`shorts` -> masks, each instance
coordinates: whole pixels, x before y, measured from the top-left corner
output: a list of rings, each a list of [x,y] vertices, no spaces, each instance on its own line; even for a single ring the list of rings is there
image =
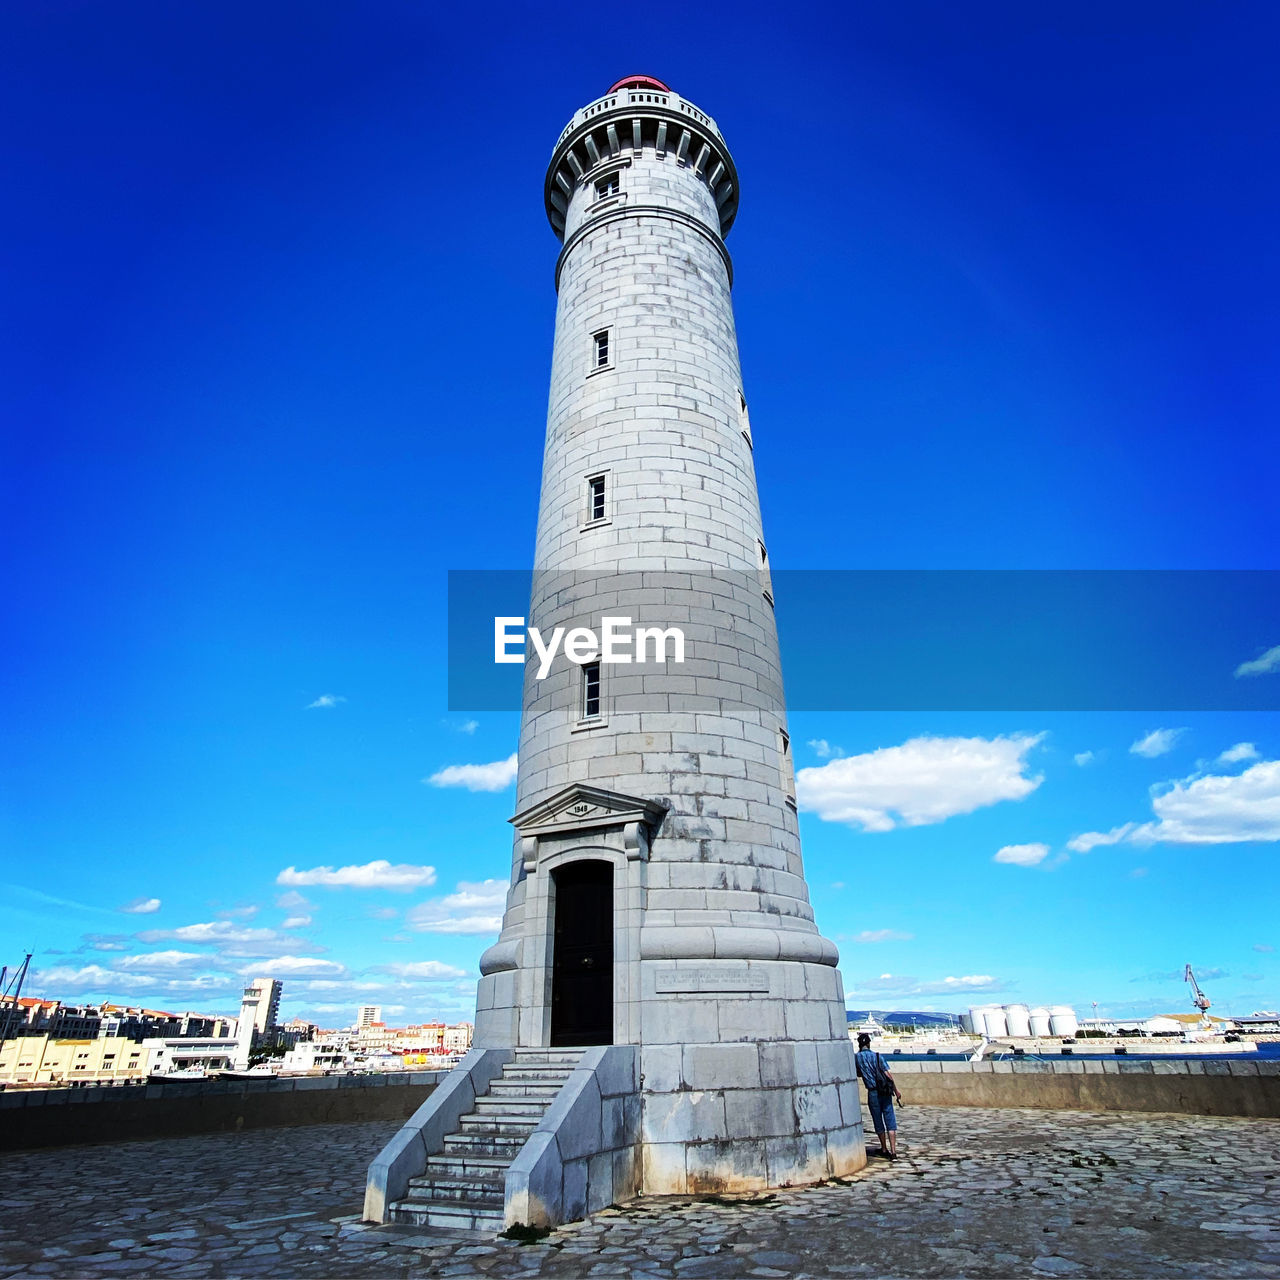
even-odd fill
[[[897,1127],[892,1094],[869,1090],[867,1100],[875,1132],[879,1134],[889,1131],[896,1132]]]

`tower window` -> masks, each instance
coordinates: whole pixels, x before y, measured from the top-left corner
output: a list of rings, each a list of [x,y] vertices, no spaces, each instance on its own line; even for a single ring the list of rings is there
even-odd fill
[[[596,200],[603,200],[618,195],[620,188],[619,173],[615,172],[598,180],[595,184]]]
[[[605,519],[606,511],[606,478],[602,476],[591,477],[588,483],[588,521],[599,521]]]
[[[592,334],[594,356],[593,363],[593,369],[600,369],[608,367],[611,362],[611,353],[610,330],[605,329]]]
[[[763,541],[758,540],[758,545],[760,560],[760,570],[763,596],[772,607],[774,600],[769,563],[767,550]]]
[[[744,394],[739,390],[739,421],[742,434],[748,445],[753,449],[753,444],[747,403]]]
[[[597,661],[582,665],[582,719],[598,719],[601,714],[601,664]]]

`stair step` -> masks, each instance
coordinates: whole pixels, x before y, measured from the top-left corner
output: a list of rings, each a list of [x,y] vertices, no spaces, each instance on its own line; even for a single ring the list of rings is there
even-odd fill
[[[571,1063],[575,1064],[580,1061],[585,1051],[581,1049],[567,1048],[518,1048],[513,1051],[515,1061],[549,1061]]]
[[[547,1107],[542,1099],[517,1098],[513,1099],[495,1099],[483,1096],[476,1099],[474,1112],[468,1114],[494,1117],[539,1119],[545,1114]]]
[[[542,1080],[562,1082],[567,1079],[574,1069],[569,1063],[564,1065],[527,1063],[507,1064],[503,1066],[502,1080]]]
[[[405,1200],[397,1203],[393,1209],[393,1221],[429,1227],[483,1231],[496,1234],[504,1229],[504,1210],[487,1204],[463,1201],[451,1201],[446,1204],[426,1201]]]
[[[488,1179],[471,1176],[445,1176],[441,1177],[419,1177],[410,1179],[409,1189],[406,1199],[414,1203],[463,1201],[494,1206],[501,1208],[505,1201],[505,1178]]]
[[[449,1177],[464,1176],[490,1177],[495,1176],[505,1177],[505,1173],[513,1159],[504,1155],[465,1153],[460,1152],[452,1155],[433,1155],[428,1157],[424,1176],[430,1177],[439,1176]]]
[[[540,1084],[521,1082],[494,1081],[490,1086],[487,1096],[495,1100],[518,1098],[535,1098],[552,1100],[562,1087],[560,1083]]]
[[[490,1136],[494,1135],[527,1137],[537,1126],[539,1119],[531,1117],[516,1118],[501,1116],[488,1116],[466,1115],[460,1118],[458,1134],[468,1136]]]
[[[528,1134],[512,1135],[450,1134],[443,1139],[444,1155],[501,1155],[512,1161],[527,1141]]]

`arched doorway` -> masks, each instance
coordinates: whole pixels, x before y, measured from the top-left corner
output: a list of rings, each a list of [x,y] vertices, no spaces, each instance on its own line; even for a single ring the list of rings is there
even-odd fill
[[[614,867],[607,861],[584,860],[568,863],[552,872],[555,894],[552,978],[551,1046],[613,1044],[613,1007]]]

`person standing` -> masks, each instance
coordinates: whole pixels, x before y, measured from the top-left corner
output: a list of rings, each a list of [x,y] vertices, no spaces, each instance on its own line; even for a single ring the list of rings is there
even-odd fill
[[[868,1104],[876,1134],[881,1144],[880,1154],[892,1160],[896,1158],[896,1144],[897,1128],[894,1100],[901,1104],[902,1097],[883,1056],[871,1050],[871,1036],[866,1032],[858,1034],[858,1050],[855,1056],[856,1072],[866,1085]]]

